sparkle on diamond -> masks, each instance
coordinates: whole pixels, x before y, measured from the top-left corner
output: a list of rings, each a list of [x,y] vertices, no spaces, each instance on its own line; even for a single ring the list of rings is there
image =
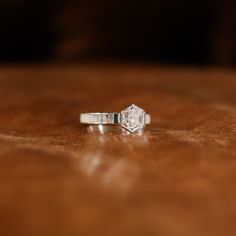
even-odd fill
[[[140,130],[144,127],[145,123],[145,113],[142,109],[135,105],[132,105],[128,107],[121,111],[121,123],[122,127],[126,129],[131,132],[139,131]]]

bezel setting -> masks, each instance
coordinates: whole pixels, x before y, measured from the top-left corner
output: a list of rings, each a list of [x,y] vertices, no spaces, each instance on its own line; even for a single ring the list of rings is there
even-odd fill
[[[136,105],[132,104],[124,109],[120,112],[120,123],[123,128],[132,133],[141,131],[145,126],[145,118],[146,114],[145,111]]]

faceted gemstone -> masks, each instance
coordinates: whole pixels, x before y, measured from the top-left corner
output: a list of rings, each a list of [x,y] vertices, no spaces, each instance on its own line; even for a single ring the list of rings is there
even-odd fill
[[[121,126],[127,130],[131,132],[135,132],[141,130],[145,125],[145,111],[133,104],[121,111]]]

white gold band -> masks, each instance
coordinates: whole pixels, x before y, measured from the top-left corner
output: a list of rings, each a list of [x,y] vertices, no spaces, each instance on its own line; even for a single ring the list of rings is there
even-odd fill
[[[80,116],[80,122],[86,124],[120,124],[120,114],[119,112],[107,113],[101,113],[95,112],[97,113],[81,113]],[[145,114],[145,124],[150,124],[151,119],[149,114]]]
[[[122,112],[102,113],[98,112],[94,113],[81,113],[80,116],[80,122],[84,124],[119,124],[125,129],[132,133],[135,132],[142,130],[145,126],[146,124],[150,124],[151,120],[151,119],[150,115],[145,112],[144,110],[137,106],[133,104],[120,111]]]

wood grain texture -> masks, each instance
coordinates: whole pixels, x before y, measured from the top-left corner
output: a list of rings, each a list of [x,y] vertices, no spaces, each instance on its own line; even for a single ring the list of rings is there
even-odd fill
[[[157,66],[139,65],[102,65],[52,66],[1,66],[0,73],[0,236],[25,236],[122,235],[158,235],[175,236],[236,235],[235,221],[236,217],[236,95],[236,73],[232,71],[209,69],[161,68]],[[152,115],[152,123],[142,135],[127,134],[118,127],[107,126],[101,131],[95,126],[86,127],[78,123],[79,112],[100,111],[118,111],[132,103],[139,105]]]

